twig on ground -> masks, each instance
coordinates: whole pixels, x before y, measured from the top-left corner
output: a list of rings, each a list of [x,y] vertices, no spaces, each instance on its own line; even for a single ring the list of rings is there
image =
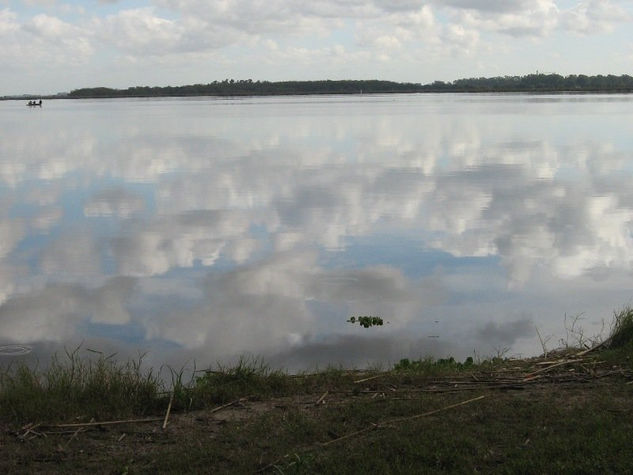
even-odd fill
[[[248,399],[247,397],[243,397],[225,404],[221,406],[215,408],[209,411],[209,414],[216,413],[214,412],[218,412],[221,410],[236,404],[240,402]]]
[[[29,423],[20,429],[26,431],[18,436],[19,439],[24,440],[31,434],[34,435],[28,439],[30,440],[36,437],[41,436],[46,437],[46,434],[43,432],[39,432],[34,429],[40,428],[40,424]]]
[[[320,446],[322,447],[326,447],[337,442],[347,439],[366,432],[380,428],[383,425],[379,424],[371,423],[371,425],[365,428],[345,435],[327,442],[321,443]]]
[[[86,427],[108,425],[113,425],[131,423],[144,423],[162,421],[163,419],[162,417],[160,418],[131,419],[126,420],[106,421],[97,422],[77,423],[60,424],[52,425],[46,425],[45,427],[61,428],[80,427]]]
[[[549,366],[530,373],[524,377],[524,381],[531,378],[536,375],[547,372],[552,369],[556,367],[562,366],[568,364],[579,363],[583,361],[582,359],[573,359],[569,360],[563,360],[557,363],[553,364]]]
[[[376,379],[383,376],[388,373],[382,373],[377,375],[376,375],[358,380],[353,381],[354,384],[356,384]]]
[[[329,391],[325,391],[325,393],[316,401],[315,405],[318,405],[324,402],[325,398],[329,393]]]
[[[69,439],[66,443],[63,448],[65,450],[73,439],[75,439],[79,433],[85,430],[83,427],[79,427],[76,431],[75,430]]]
[[[434,410],[412,416],[403,417],[390,419],[377,424],[372,423],[369,427],[360,430],[340,437],[336,439],[319,444],[323,447],[331,445],[335,443],[372,430],[385,427],[389,425],[425,417],[436,414],[440,412],[461,406],[486,398],[482,395],[474,398],[450,405]]]
[[[576,354],[576,356],[583,356],[593,351],[609,345],[611,343],[612,337],[609,337],[600,343],[588,349],[582,351]]]
[[[297,453],[298,451],[305,452],[318,448],[323,448],[344,440],[381,428],[384,428],[391,424],[395,424],[436,414],[440,412],[468,404],[486,398],[483,395],[478,397],[467,400],[454,404],[449,405],[432,411],[407,417],[395,418],[378,423],[372,423],[367,427],[326,442],[320,443],[295,450],[294,453]],[[277,463],[285,458],[287,458],[292,454],[290,453],[275,460],[269,464],[257,470],[255,473],[260,473],[276,466]]]
[[[382,424],[390,424],[402,422],[416,419],[429,416],[447,410],[468,404],[477,401],[484,399],[486,397],[482,394],[481,396],[450,405],[434,410],[412,416],[397,418],[387,421]]]

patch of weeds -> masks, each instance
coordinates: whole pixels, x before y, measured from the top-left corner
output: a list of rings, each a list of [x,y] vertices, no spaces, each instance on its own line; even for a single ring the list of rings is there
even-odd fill
[[[609,338],[608,337],[609,344],[609,348],[616,349],[618,348],[629,347],[633,345],[633,308],[629,307],[625,307],[620,311],[614,314],[614,318]]]
[[[293,385],[292,379],[284,372],[277,370],[273,370],[258,357],[242,356],[234,366],[226,366],[218,365],[218,370],[210,371],[197,378],[191,390],[193,399],[202,403],[225,403],[241,397],[259,397],[283,394]]]
[[[199,409],[203,407],[198,401],[194,401],[192,388],[195,386],[195,366],[190,379],[187,383],[183,380],[185,371],[184,367],[177,370],[170,367],[166,367],[169,371],[171,379],[171,397],[173,398],[172,407],[175,410],[182,410],[189,411],[193,409]]]
[[[5,419],[17,421],[43,421],[64,420],[74,417],[99,419],[151,413],[161,406],[160,394],[162,385],[158,377],[151,371],[141,370],[142,356],[138,359],[121,363],[115,361],[110,357],[101,356],[97,359],[80,359],[77,348],[73,351],[66,351],[66,359],[60,360],[56,354],[47,369],[41,370],[24,364],[7,368],[0,376],[0,416]]]
[[[412,361],[406,358],[401,360],[393,366],[395,371],[404,371],[421,372],[431,374],[444,373],[454,371],[458,371],[472,368],[474,365],[473,357],[469,357],[463,362],[458,362],[453,357],[437,359],[429,357]]]
[[[301,389],[305,391],[318,391],[332,387],[343,387],[353,383],[354,378],[351,372],[340,367],[334,366],[329,366],[324,369],[311,374],[298,375],[297,381],[301,383]]]
[[[603,344],[606,349],[600,353],[601,358],[613,364],[624,366],[633,367],[633,308],[626,307],[617,312],[614,312],[614,316],[611,327],[610,336],[605,340]]]

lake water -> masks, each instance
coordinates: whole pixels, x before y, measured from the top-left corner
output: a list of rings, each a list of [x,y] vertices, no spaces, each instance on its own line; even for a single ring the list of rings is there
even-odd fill
[[[568,331],[574,319],[587,337],[599,332],[615,310],[632,301],[633,287],[633,95],[356,95],[352,96],[45,101],[43,108],[25,108],[25,102],[0,101],[0,347],[5,346],[0,363],[15,359],[21,348],[32,348],[38,358],[64,347],[133,354],[144,350],[155,364],[195,361],[200,367],[247,353],[263,357],[274,366],[295,370],[338,364],[357,367],[425,356],[533,355],[543,351],[536,330],[550,349],[575,336]],[[384,326],[366,329],[345,321],[360,314],[383,317]]]

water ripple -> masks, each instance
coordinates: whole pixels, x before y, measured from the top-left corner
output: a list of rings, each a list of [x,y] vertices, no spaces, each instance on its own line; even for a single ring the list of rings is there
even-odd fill
[[[32,348],[26,345],[21,345],[13,344],[11,345],[0,345],[0,356],[18,356],[27,354],[31,352]]]

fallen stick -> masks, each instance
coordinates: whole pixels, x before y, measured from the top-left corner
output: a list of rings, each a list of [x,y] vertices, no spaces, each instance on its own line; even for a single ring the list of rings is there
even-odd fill
[[[44,426],[47,427],[62,428],[81,427],[85,427],[107,425],[113,425],[131,423],[142,423],[162,421],[163,419],[163,417],[159,418],[131,419],[127,420],[105,421],[99,422],[75,423],[61,424]]]
[[[561,362],[561,360],[556,360],[552,361],[541,361],[534,363],[538,366],[543,366],[556,364]]]
[[[608,345],[611,343],[612,337],[608,338],[602,342],[586,350],[584,350],[576,354],[576,356],[583,356],[588,353]]]
[[[64,450],[67,449],[71,441],[76,438],[78,434],[84,430],[84,428],[83,427],[79,427],[74,431],[72,435],[69,439],[64,446]]]
[[[450,409],[465,405],[470,403],[484,399],[485,397],[484,395],[457,403],[443,407],[438,409],[423,413],[412,416],[397,418],[385,422],[385,424],[389,424],[412,420],[433,415],[440,412]]]
[[[168,422],[168,418],[169,418],[172,405],[174,396],[174,392],[172,392],[170,398],[162,426],[163,431],[166,427]]]
[[[384,373],[380,374],[365,378],[358,380],[352,382],[355,384],[356,384],[376,379],[383,376],[388,373]]]
[[[249,398],[243,397],[225,404],[221,406],[215,408],[209,411],[209,415],[210,414],[214,413],[238,403],[244,400],[246,400]]]
[[[409,417],[391,419],[377,424],[371,423],[371,425],[365,428],[323,443],[318,443],[314,445],[304,447],[297,450],[293,453],[312,451],[315,447],[326,447],[333,444],[367,432],[381,428],[388,424],[391,424],[432,415],[443,411],[465,405],[482,399],[486,396],[483,395],[478,397],[440,408],[435,410]],[[261,473],[273,467],[280,461],[288,457],[292,454],[290,452],[282,457],[280,457],[269,464],[255,471],[255,473]]]
[[[461,406],[484,399],[486,397],[482,395],[474,398],[450,405],[434,410],[412,416],[395,418],[376,424],[371,424],[370,426],[360,430],[320,444],[323,448],[335,443],[349,438],[366,432],[392,424],[403,422],[429,416],[447,410]]]
[[[556,367],[557,367],[572,363],[578,363],[584,361],[582,360],[578,360],[575,359],[571,360],[565,360],[547,367],[546,368],[542,368],[529,374],[524,377],[524,381],[527,379],[531,378],[536,375],[547,372],[548,371]]]
[[[315,405],[318,405],[322,403],[327,395],[328,395],[329,391],[327,391],[316,401]]]
[[[382,425],[372,423],[369,427],[353,432],[332,440],[327,442],[321,443],[321,447],[325,447],[335,443],[355,436],[372,430],[378,429]]]

